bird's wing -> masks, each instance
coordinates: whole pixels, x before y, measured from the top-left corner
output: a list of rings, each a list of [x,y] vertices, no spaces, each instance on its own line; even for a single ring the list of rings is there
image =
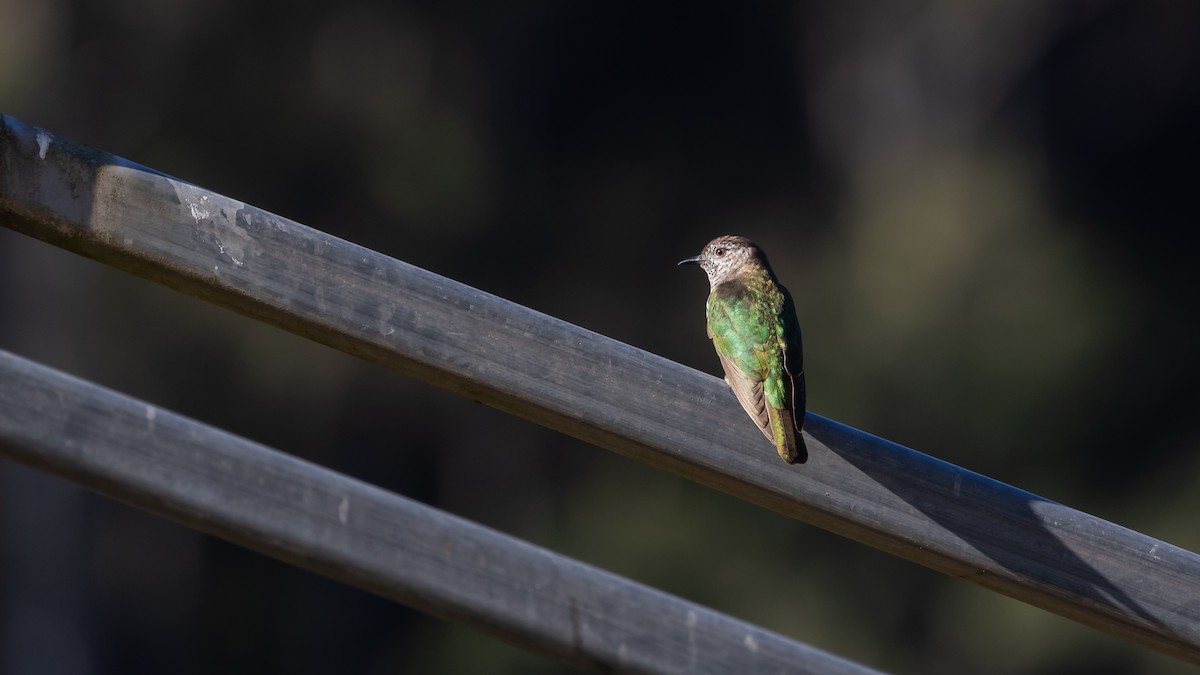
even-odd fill
[[[708,332],[720,359],[725,375],[725,380],[746,412],[770,441],[774,443],[763,385],[763,380],[767,374],[766,355],[760,350],[753,347],[756,338],[751,324],[760,324],[766,317],[753,316],[755,306],[753,300],[745,297],[749,292],[743,283],[737,280],[722,284],[715,288],[707,306],[708,322]],[[742,315],[737,319],[731,314],[738,310]],[[742,309],[734,310],[735,305]]]
[[[791,381],[790,394],[795,429],[799,431],[803,428],[806,414],[806,389],[801,332],[795,313],[794,304],[790,294],[785,288],[779,286],[784,302],[781,314],[781,321],[784,328],[781,344],[784,354],[784,362],[785,370]]]
[[[756,423],[767,439],[774,443],[774,439],[770,426],[769,416],[763,392],[763,383],[748,376],[719,349],[716,349],[725,373],[725,380],[748,415]]]

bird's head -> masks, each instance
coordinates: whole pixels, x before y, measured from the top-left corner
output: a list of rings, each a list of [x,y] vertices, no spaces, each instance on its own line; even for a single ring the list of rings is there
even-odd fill
[[[745,237],[733,235],[724,235],[714,239],[707,244],[699,255],[682,260],[677,264],[698,264],[706,273],[710,282],[710,286],[714,287],[747,266],[755,264],[766,265],[765,254],[754,243]]]

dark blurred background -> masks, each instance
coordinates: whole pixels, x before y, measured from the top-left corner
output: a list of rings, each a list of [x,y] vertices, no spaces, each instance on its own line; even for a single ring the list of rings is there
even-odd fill
[[[1194,518],[1200,508],[1200,285],[1193,232],[1200,143],[1200,4],[1174,1],[776,2],[711,3],[139,0],[0,0],[0,111],[713,374],[720,369],[703,329],[704,275],[673,265],[719,233],[743,233],[761,243],[795,297],[805,332],[811,410],[1193,550],[1200,549]],[[2,229],[0,233],[0,346],[881,669],[910,673],[1173,673],[1185,666],[1033,608],[828,534]],[[558,673],[562,666],[90,494],[8,462],[0,465],[0,672],[13,675],[207,673]]]

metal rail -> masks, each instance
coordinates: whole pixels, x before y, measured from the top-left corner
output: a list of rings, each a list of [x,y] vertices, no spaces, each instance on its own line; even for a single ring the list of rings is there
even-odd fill
[[[0,351],[0,455],[75,481],[102,494],[301,567],[444,618],[460,621],[534,652],[580,667],[643,673],[723,673],[742,672],[864,675],[877,672],[773,633],[211,427]]]

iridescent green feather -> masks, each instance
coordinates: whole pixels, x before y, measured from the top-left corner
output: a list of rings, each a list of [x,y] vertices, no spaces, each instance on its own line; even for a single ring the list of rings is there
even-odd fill
[[[787,342],[782,321],[784,297],[768,276],[764,273],[736,279],[720,285],[713,291],[708,304],[708,325],[716,349],[743,373],[753,379],[762,382],[767,403],[774,408],[782,408],[788,405],[788,384],[784,380],[787,376],[784,367],[784,346]]]
[[[709,332],[726,372],[726,379],[735,395],[766,436],[778,447],[781,456],[790,461],[804,461],[797,453],[796,435],[800,427],[796,422],[795,393],[803,394],[802,383],[798,393],[788,363],[800,364],[800,355],[791,353],[791,345],[799,342],[798,329],[792,334],[795,322],[787,313],[791,310],[790,301],[765,269],[758,274],[742,275],[717,286],[710,296],[707,308]]]

